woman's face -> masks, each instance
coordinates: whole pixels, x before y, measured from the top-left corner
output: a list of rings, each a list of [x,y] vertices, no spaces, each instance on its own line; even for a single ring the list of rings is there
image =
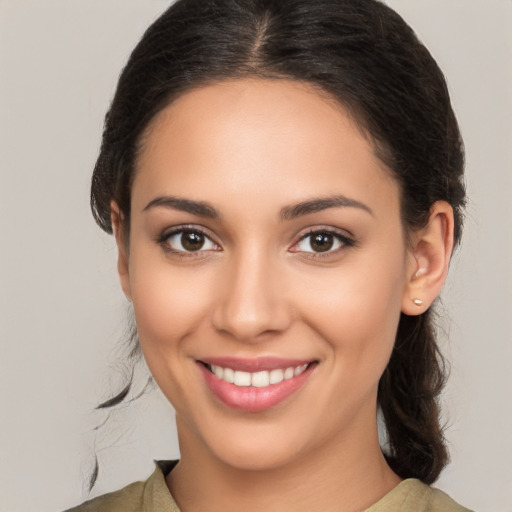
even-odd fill
[[[403,299],[407,296],[408,257],[401,224],[398,186],[346,112],[307,85],[289,81],[246,79],[208,86],[185,94],[158,115],[145,136],[133,186],[128,263],[120,263],[122,286],[133,302],[142,350],[156,382],[176,409],[181,442],[197,445],[205,453],[234,467],[258,469],[279,466],[320,451],[364,441],[375,434],[377,385],[391,354]]]

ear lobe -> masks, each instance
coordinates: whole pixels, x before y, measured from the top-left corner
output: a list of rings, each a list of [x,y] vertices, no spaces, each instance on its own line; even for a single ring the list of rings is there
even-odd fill
[[[445,282],[448,270],[454,242],[454,219],[452,207],[446,201],[438,201],[432,205],[427,226],[412,234],[410,243],[406,283],[402,300],[402,312],[408,315],[419,315],[427,310],[440,293]]]
[[[118,250],[118,257],[117,266],[121,287],[126,297],[131,301],[131,291],[129,275],[129,265],[128,248],[125,242],[124,231],[124,221],[123,216],[116,202],[112,200],[111,205],[111,222]]]

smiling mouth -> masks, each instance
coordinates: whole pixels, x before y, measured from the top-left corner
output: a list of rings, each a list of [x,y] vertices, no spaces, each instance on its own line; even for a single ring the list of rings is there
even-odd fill
[[[284,381],[300,375],[308,369],[312,365],[316,362],[312,362],[296,366],[292,366],[270,370],[266,370],[254,372],[250,372],[237,370],[227,367],[226,368],[216,365],[201,362],[205,367],[209,371],[219,379],[230,384],[240,387],[250,387],[261,388],[279,384]]]
[[[210,357],[203,360],[196,360],[197,365],[212,396],[226,406],[250,413],[256,413],[268,410],[277,406],[282,402],[287,401],[303,387],[319,364],[318,360],[293,359],[270,357],[263,357],[254,359],[248,358],[222,357]]]

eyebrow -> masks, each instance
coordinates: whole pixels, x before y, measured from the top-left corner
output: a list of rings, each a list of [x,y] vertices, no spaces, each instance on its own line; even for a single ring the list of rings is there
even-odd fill
[[[155,207],[162,207],[169,208],[209,218],[216,219],[220,218],[220,213],[212,206],[206,202],[174,197],[175,196],[162,196],[154,199],[147,204],[143,210],[143,212]]]
[[[370,207],[361,202],[342,195],[335,195],[335,196],[320,198],[309,200],[285,207],[281,211],[280,216],[282,220],[291,220],[306,215],[322,211],[330,208],[343,207],[349,207],[361,209],[367,212],[373,216],[374,214]]]
[[[336,195],[330,197],[318,198],[283,207],[280,212],[280,217],[282,221],[292,220],[302,216],[322,211],[330,208],[345,207],[351,207],[360,209],[367,212],[373,216],[373,211],[368,206],[361,202],[342,195]],[[198,201],[170,196],[161,196],[150,201],[143,210],[143,212],[155,207],[162,207],[169,208],[213,219],[217,219],[221,217],[220,213],[209,203],[202,201]]]

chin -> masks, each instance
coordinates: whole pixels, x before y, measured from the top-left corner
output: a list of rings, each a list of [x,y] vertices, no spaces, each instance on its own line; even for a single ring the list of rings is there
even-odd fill
[[[307,433],[303,430],[294,432],[290,425],[278,425],[272,422],[266,423],[260,422],[256,425],[249,422],[234,422],[230,424],[225,424],[217,428],[215,432],[211,430],[203,437],[202,441],[209,449],[213,456],[227,466],[242,471],[270,471],[277,470],[293,463],[297,463],[308,451]]]
[[[248,471],[252,472],[257,471],[275,471],[297,461],[298,455],[297,450],[284,450],[282,446],[278,452],[272,446],[268,446],[263,449],[256,443],[254,447],[242,446],[233,446],[223,452],[216,455],[223,464],[239,471]]]

